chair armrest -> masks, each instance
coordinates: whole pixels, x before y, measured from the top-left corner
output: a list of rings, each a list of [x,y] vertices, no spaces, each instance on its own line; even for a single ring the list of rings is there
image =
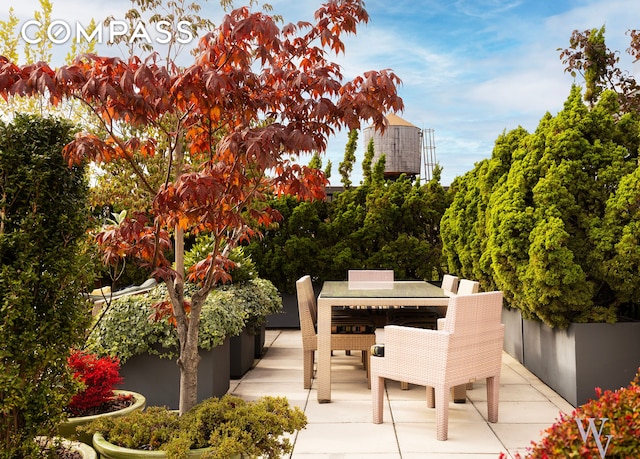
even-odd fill
[[[449,343],[452,336],[451,332],[392,325],[384,327],[384,357],[371,357],[371,378],[381,377],[415,384],[428,385],[433,383],[429,378],[434,374],[438,374],[446,369]]]
[[[389,361],[390,366],[392,364],[416,366],[427,365],[436,365],[437,360],[446,359],[451,333],[447,331],[442,331],[393,325],[384,327],[385,355],[384,359]]]

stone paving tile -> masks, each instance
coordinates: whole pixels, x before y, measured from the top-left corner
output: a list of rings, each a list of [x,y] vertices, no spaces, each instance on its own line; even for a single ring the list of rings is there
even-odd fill
[[[486,386],[483,381],[474,382],[473,388],[467,391],[467,404],[449,404],[449,437],[447,441],[436,441],[435,410],[427,407],[425,389],[411,384],[409,390],[401,390],[399,382],[387,381],[385,399],[385,416],[383,424],[376,425],[371,422],[372,413],[371,396],[359,352],[349,355],[337,350],[332,358],[332,403],[322,404],[317,403],[315,379],[310,390],[303,389],[302,374],[302,356],[300,330],[267,330],[265,344],[268,348],[265,354],[243,378],[231,382],[230,392],[248,399],[254,399],[264,395],[285,395],[292,404],[305,410],[308,420],[308,426],[292,437],[294,449],[290,459],[455,459],[496,458],[502,452],[512,459],[516,453],[524,454],[532,440],[539,440],[542,431],[554,423],[561,411],[571,412],[574,408],[508,354],[503,354],[499,416],[499,423],[487,423]]]

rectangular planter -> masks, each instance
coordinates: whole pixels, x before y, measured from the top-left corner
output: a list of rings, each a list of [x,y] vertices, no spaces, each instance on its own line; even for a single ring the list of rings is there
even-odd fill
[[[148,406],[166,406],[172,409],[179,409],[179,401],[180,372],[176,359],[161,358],[155,355],[144,354],[130,357],[121,367],[121,375],[124,379],[121,387],[140,393],[146,397]],[[198,369],[198,402],[213,397],[220,397],[228,392],[230,385],[230,345],[228,338],[223,344],[208,351],[200,350],[200,361]]]
[[[279,329],[288,328],[299,329],[300,325],[298,309],[297,294],[295,293],[281,293],[283,308],[282,312],[266,316],[266,328],[273,329]],[[322,288],[321,284],[317,285],[314,285],[314,291],[316,298],[317,298]]]
[[[266,333],[266,324],[263,323],[258,333],[254,335],[254,358],[261,358],[264,354],[265,349]]]
[[[281,294],[283,305],[283,310],[279,313],[268,315],[266,317],[266,327],[273,329],[286,329],[290,328],[297,329],[300,327],[298,311],[297,297],[295,293],[286,293]]]
[[[239,379],[253,366],[255,353],[255,335],[251,334],[246,328],[239,334],[230,338],[230,376],[234,379]]]
[[[517,309],[512,309],[503,307],[502,316],[502,322],[505,326],[504,344],[503,347],[504,351],[516,359],[520,363],[522,364],[524,360],[523,337],[523,322],[521,312]]]
[[[523,365],[575,407],[595,398],[595,388],[614,390],[628,385],[634,377],[640,366],[640,322],[622,322],[614,324],[596,323],[572,324],[565,330],[552,329],[540,322],[523,320]]]

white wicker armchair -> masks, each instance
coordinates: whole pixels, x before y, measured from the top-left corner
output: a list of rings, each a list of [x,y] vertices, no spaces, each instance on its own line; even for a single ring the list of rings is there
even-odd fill
[[[314,367],[314,358],[317,347],[317,304],[310,276],[306,275],[296,281],[297,296],[303,348],[304,386],[305,390],[311,388],[311,383]],[[362,350],[363,362],[370,385],[369,370],[369,354],[371,347],[375,342],[375,329],[369,333],[331,333],[331,350]],[[352,326],[359,328],[364,325],[354,320]],[[348,326],[344,320],[339,323],[343,329]]]
[[[449,393],[451,388],[478,379],[487,379],[488,422],[498,422],[499,388],[504,329],[501,323],[502,292],[486,292],[470,295],[451,297],[443,330],[432,330],[398,326],[386,326],[384,332],[384,357],[371,357],[371,380],[374,423],[383,423],[384,378],[407,382],[427,387],[427,405],[436,408],[437,440],[446,440],[448,436],[448,413]]]

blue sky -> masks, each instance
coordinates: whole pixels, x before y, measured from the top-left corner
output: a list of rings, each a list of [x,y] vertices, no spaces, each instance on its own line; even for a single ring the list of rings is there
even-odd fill
[[[636,0],[561,0],[557,1],[479,0],[426,1],[416,0],[364,0],[371,21],[360,28],[358,35],[347,38],[346,53],[335,58],[343,67],[345,77],[349,79],[368,70],[390,68],[404,81],[398,91],[404,100],[406,110],[398,115],[422,129],[434,129],[436,160],[443,168],[442,184],[447,185],[456,177],[472,169],[475,163],[490,156],[495,139],[503,132],[521,126],[532,132],[545,112],[557,114],[567,97],[574,78],[564,72],[557,48],[567,48],[572,31],[606,26],[606,42],[611,49],[621,51],[622,67],[639,74],[625,51],[629,44],[628,29],[640,28],[640,2]],[[100,20],[109,15],[117,16],[129,6],[129,0],[53,0],[53,18],[87,23],[90,17]],[[270,0],[274,13],[283,15],[286,22],[311,19],[321,1]],[[332,185],[340,185],[338,166],[343,157],[348,133],[344,132],[331,139],[324,162],[333,162]],[[0,19],[6,19],[10,6],[22,21],[32,18],[38,6],[38,0],[2,0]],[[202,13],[217,22],[222,14],[218,1],[210,0],[204,4]],[[352,181],[357,184],[361,179],[361,160],[365,151],[361,134]]]

